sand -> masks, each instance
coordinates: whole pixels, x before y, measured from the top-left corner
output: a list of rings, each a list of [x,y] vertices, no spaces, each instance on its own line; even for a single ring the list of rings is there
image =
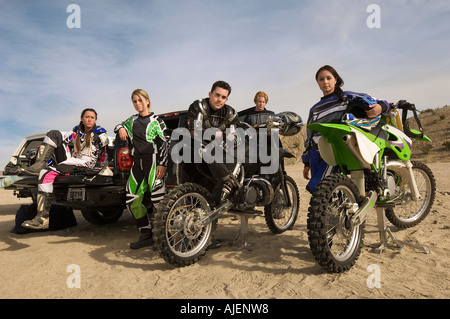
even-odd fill
[[[330,274],[321,269],[315,261],[309,247],[306,228],[306,218],[310,195],[304,190],[306,184],[301,175],[302,165],[291,165],[287,167],[288,172],[297,182],[300,190],[301,202],[300,214],[294,229],[279,235],[273,235],[266,226],[263,215],[249,220],[249,242],[254,244],[252,251],[237,250],[226,242],[235,238],[239,230],[239,220],[230,215],[220,219],[216,235],[225,242],[220,248],[208,250],[205,256],[196,264],[182,268],[177,268],[167,263],[153,249],[129,250],[129,243],[137,239],[139,235],[132,218],[126,210],[117,223],[101,226],[90,224],[75,210],[78,225],[63,230],[19,235],[10,232],[14,225],[15,214],[20,205],[30,203],[30,199],[17,199],[11,191],[0,190],[0,298],[81,298],[90,298],[223,299],[315,299],[344,298],[393,299],[408,298],[431,299],[445,299],[450,297],[449,255],[450,163],[430,163],[437,180],[436,200],[429,216],[418,226],[405,230],[400,230],[390,224],[392,232],[404,245],[402,250],[389,246],[380,254],[376,254],[371,246],[379,242],[375,210],[367,221],[365,245],[355,266],[343,274]]]

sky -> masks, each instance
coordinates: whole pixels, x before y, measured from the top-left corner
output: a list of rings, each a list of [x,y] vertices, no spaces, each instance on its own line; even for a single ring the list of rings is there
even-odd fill
[[[333,66],[344,80],[343,90],[367,93],[377,98],[393,102],[404,99],[414,103],[419,110],[442,107],[450,104],[448,95],[450,63],[450,0],[276,0],[156,0],[138,1],[98,0],[94,1],[68,0],[0,0],[0,171],[4,168],[16,147],[25,136],[54,129],[68,131],[78,124],[82,109],[89,107],[97,109],[99,123],[113,136],[113,127],[135,113],[130,96],[133,89],[142,88],[149,93],[153,111],[157,114],[186,109],[195,99],[206,98],[215,80],[224,80],[231,85],[232,91],[227,103],[238,111],[254,106],[253,99],[257,91],[265,91],[269,97],[267,108],[276,112],[291,111],[298,113],[306,122],[309,110],[322,96],[314,77],[317,69],[326,64]]]

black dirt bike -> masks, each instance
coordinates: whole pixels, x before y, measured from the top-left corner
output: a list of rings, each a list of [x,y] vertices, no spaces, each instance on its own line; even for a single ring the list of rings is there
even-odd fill
[[[154,222],[154,236],[155,244],[160,255],[169,263],[179,267],[193,264],[204,256],[206,251],[212,240],[217,226],[217,220],[225,212],[241,215],[241,246],[245,248],[247,244],[246,239],[247,218],[261,212],[254,208],[263,206],[266,224],[274,234],[279,234],[291,229],[296,221],[299,208],[299,192],[295,180],[286,174],[284,167],[284,158],[295,157],[291,153],[275,144],[271,148],[271,156],[272,160],[277,156],[278,164],[273,173],[264,173],[265,164],[259,160],[251,161],[250,159],[254,154],[247,144],[256,136],[251,134],[252,128],[248,125],[242,128],[243,135],[238,134],[233,146],[235,150],[240,145],[245,144],[245,160],[222,165],[221,169],[226,166],[227,174],[217,177],[218,163],[207,163],[204,156],[209,146],[203,143],[198,151],[204,155],[199,163],[178,163],[177,176],[179,180],[178,185],[165,195],[164,199],[159,203]],[[269,117],[267,123],[253,127],[266,129],[268,134],[278,134],[286,136],[297,134],[303,125],[302,120],[299,116],[291,112],[286,112]],[[228,153],[223,145],[224,153]]]

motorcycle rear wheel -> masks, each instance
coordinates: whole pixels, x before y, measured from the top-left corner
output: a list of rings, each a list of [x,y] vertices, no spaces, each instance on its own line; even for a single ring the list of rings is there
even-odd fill
[[[365,223],[352,228],[345,204],[356,203],[359,198],[359,190],[353,181],[343,174],[333,174],[326,177],[320,182],[311,198],[307,221],[308,237],[310,248],[316,260],[321,267],[327,271],[333,273],[340,273],[349,270],[355,263],[359,256],[363,245]]]
[[[200,260],[205,253],[212,240],[217,222],[210,223],[205,226],[197,223],[202,219],[211,213],[214,199],[207,189],[197,184],[191,183],[185,183],[174,188],[168,193],[158,205],[157,213],[155,214],[154,235],[153,235],[158,252],[165,261],[176,266],[181,267],[190,265]]]
[[[295,180],[291,177],[286,175],[285,177],[286,185],[291,204],[288,208],[286,205],[285,200],[280,185],[276,189],[272,202],[264,207],[264,212],[266,224],[273,234],[279,234],[292,229],[296,221],[297,220],[300,202],[299,197],[299,191]]]
[[[434,202],[436,189],[436,180],[430,168],[424,163],[416,161],[412,161],[413,167],[413,172],[421,198],[422,199],[416,202],[412,199],[408,184],[406,187],[405,195],[400,199],[401,203],[392,208],[390,207],[385,210],[386,218],[396,227],[404,229],[415,226],[421,222],[429,213]]]

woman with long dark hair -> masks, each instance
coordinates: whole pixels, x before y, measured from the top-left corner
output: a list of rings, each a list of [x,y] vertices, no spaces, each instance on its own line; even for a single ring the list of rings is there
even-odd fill
[[[97,118],[97,114],[95,110],[91,108],[87,108],[82,111],[79,125],[75,126],[72,131],[64,133],[58,130],[52,130],[47,133],[37,153],[36,162],[31,166],[20,171],[25,175],[39,175],[38,190],[36,199],[37,203],[37,214],[34,219],[25,221],[21,225],[26,228],[42,230],[49,228],[49,213],[51,205],[51,196],[53,192],[53,183],[56,177],[60,175],[69,175],[75,171],[84,168],[88,168],[101,167],[107,164],[107,147],[109,142],[106,130],[96,124]],[[47,164],[53,156],[55,164],[48,166]],[[73,147],[72,151],[69,147],[69,143],[73,141]]]
[[[346,113],[351,112],[357,117],[377,118],[382,113],[386,113],[389,109],[389,103],[383,100],[378,100],[367,94],[341,90],[344,82],[335,69],[329,65],[325,65],[316,72],[315,78],[318,85],[323,94],[321,100],[313,106],[310,110],[307,124],[318,123],[340,123],[342,118]],[[318,141],[320,137],[320,133],[307,130],[307,136],[305,142],[305,150],[302,156],[302,161],[304,165],[303,176],[305,179],[309,179],[307,190],[313,194],[316,186],[324,176],[330,173],[333,168],[329,166],[320,156],[318,149]],[[311,172],[311,180],[309,177]]]

